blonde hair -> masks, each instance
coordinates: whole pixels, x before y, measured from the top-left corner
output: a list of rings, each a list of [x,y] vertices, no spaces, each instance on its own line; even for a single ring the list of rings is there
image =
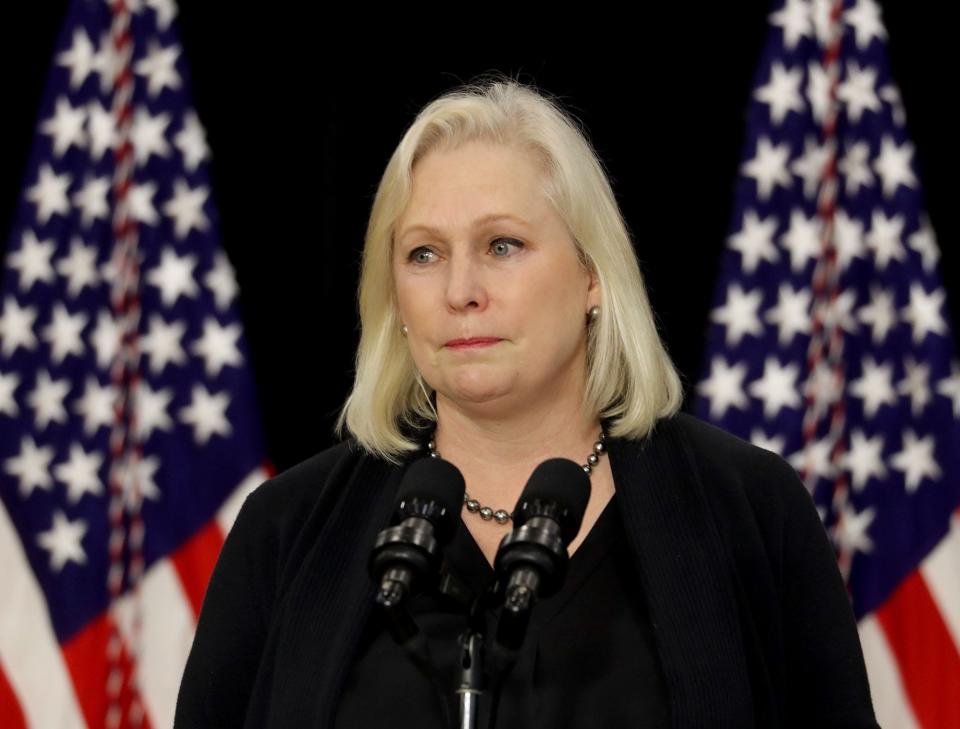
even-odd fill
[[[366,450],[395,464],[402,456],[422,446],[403,431],[437,419],[431,395],[415,365],[400,330],[392,269],[393,240],[396,224],[409,202],[415,164],[433,149],[447,149],[475,140],[518,146],[532,154],[544,172],[544,191],[570,230],[582,262],[596,274],[601,288],[601,313],[588,329],[585,404],[607,421],[607,431],[612,436],[640,439],[651,431],[658,418],[675,414],[683,400],[681,380],[659,337],[631,240],[600,160],[575,121],[558,104],[535,89],[503,76],[495,76],[453,89],[425,106],[405,133],[387,165],[376,194],[366,232],[359,289],[361,331],[354,384],[336,423],[336,433],[342,437],[346,427]]]

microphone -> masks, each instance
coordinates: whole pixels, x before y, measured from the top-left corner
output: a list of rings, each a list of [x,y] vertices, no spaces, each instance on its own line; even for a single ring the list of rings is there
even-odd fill
[[[567,547],[579,532],[591,490],[589,477],[579,465],[569,459],[555,458],[543,462],[534,470],[519,500],[513,516],[515,529],[502,540],[496,556],[494,566],[500,584],[504,585],[504,603],[498,626],[496,640],[500,646],[512,651],[518,650],[523,641],[532,608],[537,600],[556,594],[565,579],[568,561]]]
[[[417,628],[404,608],[408,599],[438,580],[443,547],[451,541],[459,525],[465,489],[464,480],[459,470],[450,462],[437,458],[423,458],[412,463],[406,471],[399,486],[391,526],[379,532],[368,562],[368,570],[378,590],[374,601],[386,611],[394,637],[400,644],[416,633]]]

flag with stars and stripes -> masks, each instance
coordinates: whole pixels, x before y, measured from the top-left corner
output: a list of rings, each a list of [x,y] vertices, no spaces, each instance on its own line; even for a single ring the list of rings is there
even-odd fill
[[[206,584],[224,537],[246,494],[266,477],[264,451],[247,352],[239,321],[235,275],[219,244],[218,224],[209,186],[209,153],[203,129],[191,104],[172,0],[73,0],[55,51],[19,204],[7,245],[0,297],[0,663],[0,727],[54,729],[172,726],[176,696]]]
[[[960,436],[960,370],[947,317],[935,235],[927,217],[902,103],[887,60],[887,34],[875,0],[778,0],[770,16],[771,27],[749,109],[745,156],[736,190],[733,218],[712,313],[704,378],[698,384],[697,415],[790,460],[805,481],[833,543],[858,621],[878,722],[887,729],[960,727]]]

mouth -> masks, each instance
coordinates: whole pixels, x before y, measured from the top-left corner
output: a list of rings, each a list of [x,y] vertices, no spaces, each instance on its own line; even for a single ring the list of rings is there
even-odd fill
[[[491,346],[501,341],[498,337],[477,337],[475,338],[450,340],[444,346],[450,349],[459,350],[479,348]]]

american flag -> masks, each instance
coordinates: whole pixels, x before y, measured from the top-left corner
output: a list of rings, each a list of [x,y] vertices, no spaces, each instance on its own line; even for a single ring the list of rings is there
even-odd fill
[[[238,319],[236,276],[219,244],[218,222],[210,191],[208,145],[192,104],[172,0],[73,0],[52,63],[17,213],[7,247],[0,299],[0,683],[0,726],[5,728],[172,727],[176,695],[206,584],[224,537],[246,494],[268,475],[247,352]]]
[[[960,727],[960,427],[960,372],[947,315],[934,232],[927,217],[903,106],[887,60],[887,32],[874,0],[788,0],[775,3],[750,105],[744,156],[736,189],[733,218],[711,317],[705,375],[698,384],[697,415],[790,460],[806,483],[834,545],[858,621],[878,722],[887,729]]]

